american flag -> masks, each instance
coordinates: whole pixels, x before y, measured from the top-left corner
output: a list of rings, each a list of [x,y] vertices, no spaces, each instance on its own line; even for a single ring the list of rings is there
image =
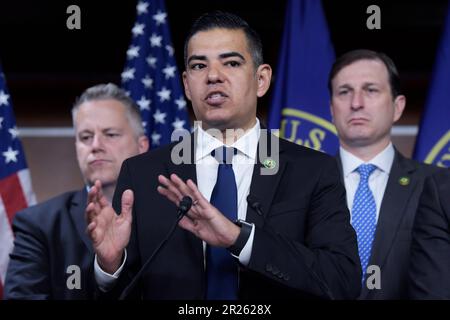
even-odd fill
[[[13,112],[10,96],[7,89],[4,75],[0,65],[0,171],[0,300],[2,296],[3,288],[9,257],[9,253],[12,251],[14,238],[11,226],[15,213],[20,210],[35,203],[35,197],[32,190],[30,174],[27,166],[21,142],[18,138],[18,133]]]
[[[164,0],[153,0],[151,1],[139,1],[137,5],[137,17],[136,22],[132,29],[132,40],[127,52],[127,60],[125,68],[121,75],[123,87],[136,102],[139,106],[145,130],[151,142],[151,149],[170,143],[172,131],[178,129],[185,129],[190,130],[190,126],[185,97],[182,88],[179,74],[174,56],[174,49],[172,45],[167,14],[165,8]]]

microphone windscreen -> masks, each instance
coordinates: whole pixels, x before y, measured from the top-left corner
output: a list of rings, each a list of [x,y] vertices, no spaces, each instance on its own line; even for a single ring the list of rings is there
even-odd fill
[[[192,205],[192,198],[188,196],[184,196],[181,201],[179,205],[179,209],[184,212],[188,212]]]

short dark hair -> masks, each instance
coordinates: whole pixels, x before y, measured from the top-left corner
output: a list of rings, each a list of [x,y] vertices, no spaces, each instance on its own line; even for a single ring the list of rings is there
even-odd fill
[[[392,95],[394,99],[401,94],[400,80],[399,76],[398,71],[392,59],[385,54],[381,52],[376,52],[371,50],[363,49],[359,49],[357,50],[349,51],[338,58],[334,63],[329,74],[328,83],[328,88],[331,96],[332,94],[332,81],[341,70],[347,66],[357,61],[364,60],[377,60],[382,62],[386,66],[388,73],[390,87]]]
[[[186,38],[184,45],[184,62],[187,67],[187,56],[188,44],[191,38],[198,32],[212,30],[212,29],[221,28],[233,30],[242,30],[245,34],[247,40],[248,48],[251,54],[255,68],[256,69],[259,65],[263,64],[263,52],[261,39],[257,33],[249,26],[247,22],[237,15],[227,12],[217,11],[213,11],[204,14],[197,19],[192,26]]]

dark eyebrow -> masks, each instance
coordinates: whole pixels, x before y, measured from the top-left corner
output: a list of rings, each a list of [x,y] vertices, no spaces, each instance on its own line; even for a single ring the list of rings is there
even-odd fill
[[[352,87],[348,84],[345,83],[345,84],[338,86],[338,89],[343,89],[343,88],[347,89],[351,89]]]
[[[237,52],[227,52],[219,55],[220,60],[221,59],[224,59],[232,57],[238,57],[244,61],[246,61],[244,57],[244,56]],[[192,55],[187,59],[188,64],[193,60],[199,60],[203,61],[207,60],[205,55]]]
[[[226,53],[221,54],[218,56],[222,59],[233,57],[238,57],[244,61],[245,61],[245,60],[244,56],[237,52],[228,52]]]
[[[200,60],[204,61],[206,60],[206,56],[202,55],[193,55],[189,57],[187,61],[188,65],[192,60]]]

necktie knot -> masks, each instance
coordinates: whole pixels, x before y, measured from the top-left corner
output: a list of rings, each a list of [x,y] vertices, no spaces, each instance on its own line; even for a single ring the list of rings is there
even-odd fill
[[[232,164],[232,160],[234,155],[237,154],[237,149],[233,147],[229,147],[223,146],[213,150],[210,155],[215,158],[218,162],[220,164],[226,164],[230,165]]]
[[[362,164],[355,170],[360,174],[361,180],[367,181],[371,175],[377,167],[375,165],[371,164]]]

